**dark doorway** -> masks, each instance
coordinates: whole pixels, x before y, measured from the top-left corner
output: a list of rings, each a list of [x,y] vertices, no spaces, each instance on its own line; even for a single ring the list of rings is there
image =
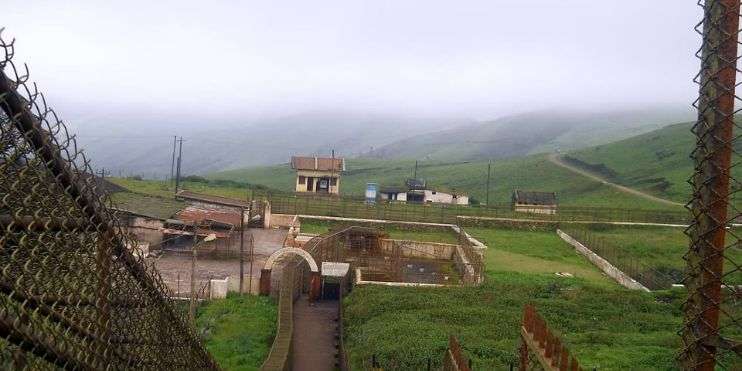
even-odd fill
[[[323,300],[339,300],[340,286],[339,282],[324,282],[323,286],[322,297]]]
[[[307,177],[307,191],[311,192],[314,191],[314,177]]]

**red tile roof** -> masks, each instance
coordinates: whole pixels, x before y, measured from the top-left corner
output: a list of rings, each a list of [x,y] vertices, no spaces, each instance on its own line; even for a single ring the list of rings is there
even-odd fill
[[[293,156],[291,159],[291,168],[298,170],[306,170],[329,171],[345,171],[345,166],[344,159],[340,158],[312,157]]]

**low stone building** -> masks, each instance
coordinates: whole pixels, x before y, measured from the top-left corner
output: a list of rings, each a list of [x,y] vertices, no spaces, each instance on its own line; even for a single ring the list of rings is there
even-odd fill
[[[557,197],[555,192],[540,192],[534,191],[514,190],[512,198],[512,207],[515,212],[524,212],[542,214],[548,214],[552,215],[557,213]]]
[[[407,179],[404,186],[383,186],[379,192],[379,198],[383,201],[396,202],[423,203],[440,203],[460,205],[468,205],[469,199],[467,195],[455,192],[444,192],[429,188],[424,180],[416,179]]]
[[[345,160],[341,158],[307,157],[294,156],[291,159],[291,166],[296,172],[295,192],[302,194],[316,194],[339,195],[340,191],[340,179],[341,173],[345,171]]]

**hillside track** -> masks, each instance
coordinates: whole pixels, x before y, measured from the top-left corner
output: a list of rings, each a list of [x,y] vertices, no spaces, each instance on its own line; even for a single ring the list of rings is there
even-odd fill
[[[609,186],[617,189],[622,192],[634,195],[653,201],[674,206],[685,206],[681,203],[680,203],[655,196],[639,190],[614,183],[613,183],[598,175],[567,163],[562,160],[558,154],[552,153],[547,156],[548,160],[556,165],[564,168],[570,171]]]

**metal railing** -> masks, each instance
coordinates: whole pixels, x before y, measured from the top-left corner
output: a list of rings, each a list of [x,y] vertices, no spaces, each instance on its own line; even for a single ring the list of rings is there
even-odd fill
[[[392,203],[382,202],[371,204],[351,198],[336,197],[313,198],[282,195],[268,195],[273,213],[327,216],[364,219],[372,219],[457,224],[457,217],[515,219],[547,221],[622,222],[657,223],[688,224],[691,215],[684,211],[659,210],[560,206],[557,213],[553,215],[522,212],[514,212],[510,204],[493,205],[489,207],[439,204]]]

